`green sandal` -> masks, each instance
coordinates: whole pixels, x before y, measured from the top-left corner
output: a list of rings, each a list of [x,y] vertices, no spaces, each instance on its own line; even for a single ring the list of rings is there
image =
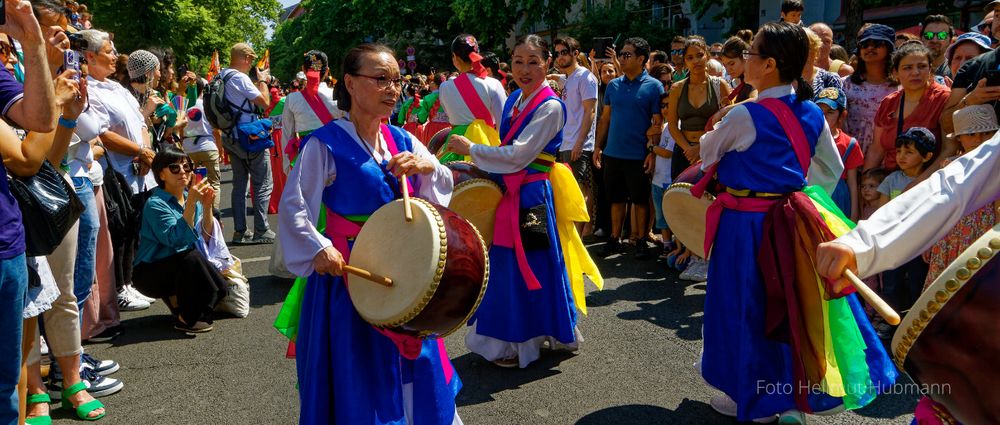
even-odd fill
[[[46,393],[42,393],[38,394],[32,394],[27,397],[26,403],[27,405],[43,403],[50,404],[52,401],[50,396]],[[39,416],[30,418],[26,418],[25,423],[27,425],[52,425],[52,420],[50,415],[46,415],[44,416]]]
[[[67,388],[62,391],[62,408],[68,410],[75,411],[77,417],[82,420],[89,421],[95,421],[104,417],[106,413],[102,413],[95,417],[89,417],[90,413],[98,409],[105,407],[102,402],[96,399],[82,404],[74,408],[68,398],[86,389],[86,384],[82,381]]]

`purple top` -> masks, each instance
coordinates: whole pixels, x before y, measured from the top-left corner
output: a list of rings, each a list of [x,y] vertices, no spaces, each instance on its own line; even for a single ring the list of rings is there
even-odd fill
[[[0,114],[6,117],[10,108],[12,107],[14,103],[23,98],[23,85],[15,79],[15,77],[4,67],[0,66]]]
[[[6,170],[2,163],[2,158],[0,158],[0,260],[9,259],[24,253],[25,247],[21,213],[16,201],[10,191],[8,180],[6,177]]]

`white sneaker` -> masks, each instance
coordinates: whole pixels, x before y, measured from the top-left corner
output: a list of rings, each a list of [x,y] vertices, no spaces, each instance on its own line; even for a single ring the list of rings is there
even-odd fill
[[[138,298],[133,294],[133,290],[130,290],[130,286],[125,286],[122,291],[118,293],[118,303],[120,311],[136,311],[148,309],[150,307],[150,303]]]
[[[731,417],[737,417],[737,403],[725,394],[717,394],[710,399],[710,406],[717,412],[723,415]],[[773,416],[769,417],[753,419],[753,423],[772,423],[777,419]]]
[[[134,287],[134,285],[127,285],[126,288],[131,291],[134,297],[138,299],[146,302],[152,304],[157,300],[154,298],[148,297],[143,294]]]

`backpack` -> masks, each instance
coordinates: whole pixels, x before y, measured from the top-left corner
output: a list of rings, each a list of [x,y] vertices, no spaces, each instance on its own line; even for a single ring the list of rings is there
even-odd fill
[[[235,75],[237,71],[231,70],[223,70],[220,74],[216,75],[205,89],[203,95],[204,113],[209,122],[214,128],[224,132],[232,130],[239,120],[241,113],[252,113],[252,111],[246,111],[236,105],[234,105],[227,99],[226,94],[227,85],[230,79]]]

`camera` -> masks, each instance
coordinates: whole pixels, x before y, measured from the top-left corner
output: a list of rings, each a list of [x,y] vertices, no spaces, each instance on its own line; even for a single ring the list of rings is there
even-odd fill
[[[88,42],[81,35],[74,33],[67,33],[66,34],[70,42],[70,50],[81,52],[88,50],[89,46]]]

